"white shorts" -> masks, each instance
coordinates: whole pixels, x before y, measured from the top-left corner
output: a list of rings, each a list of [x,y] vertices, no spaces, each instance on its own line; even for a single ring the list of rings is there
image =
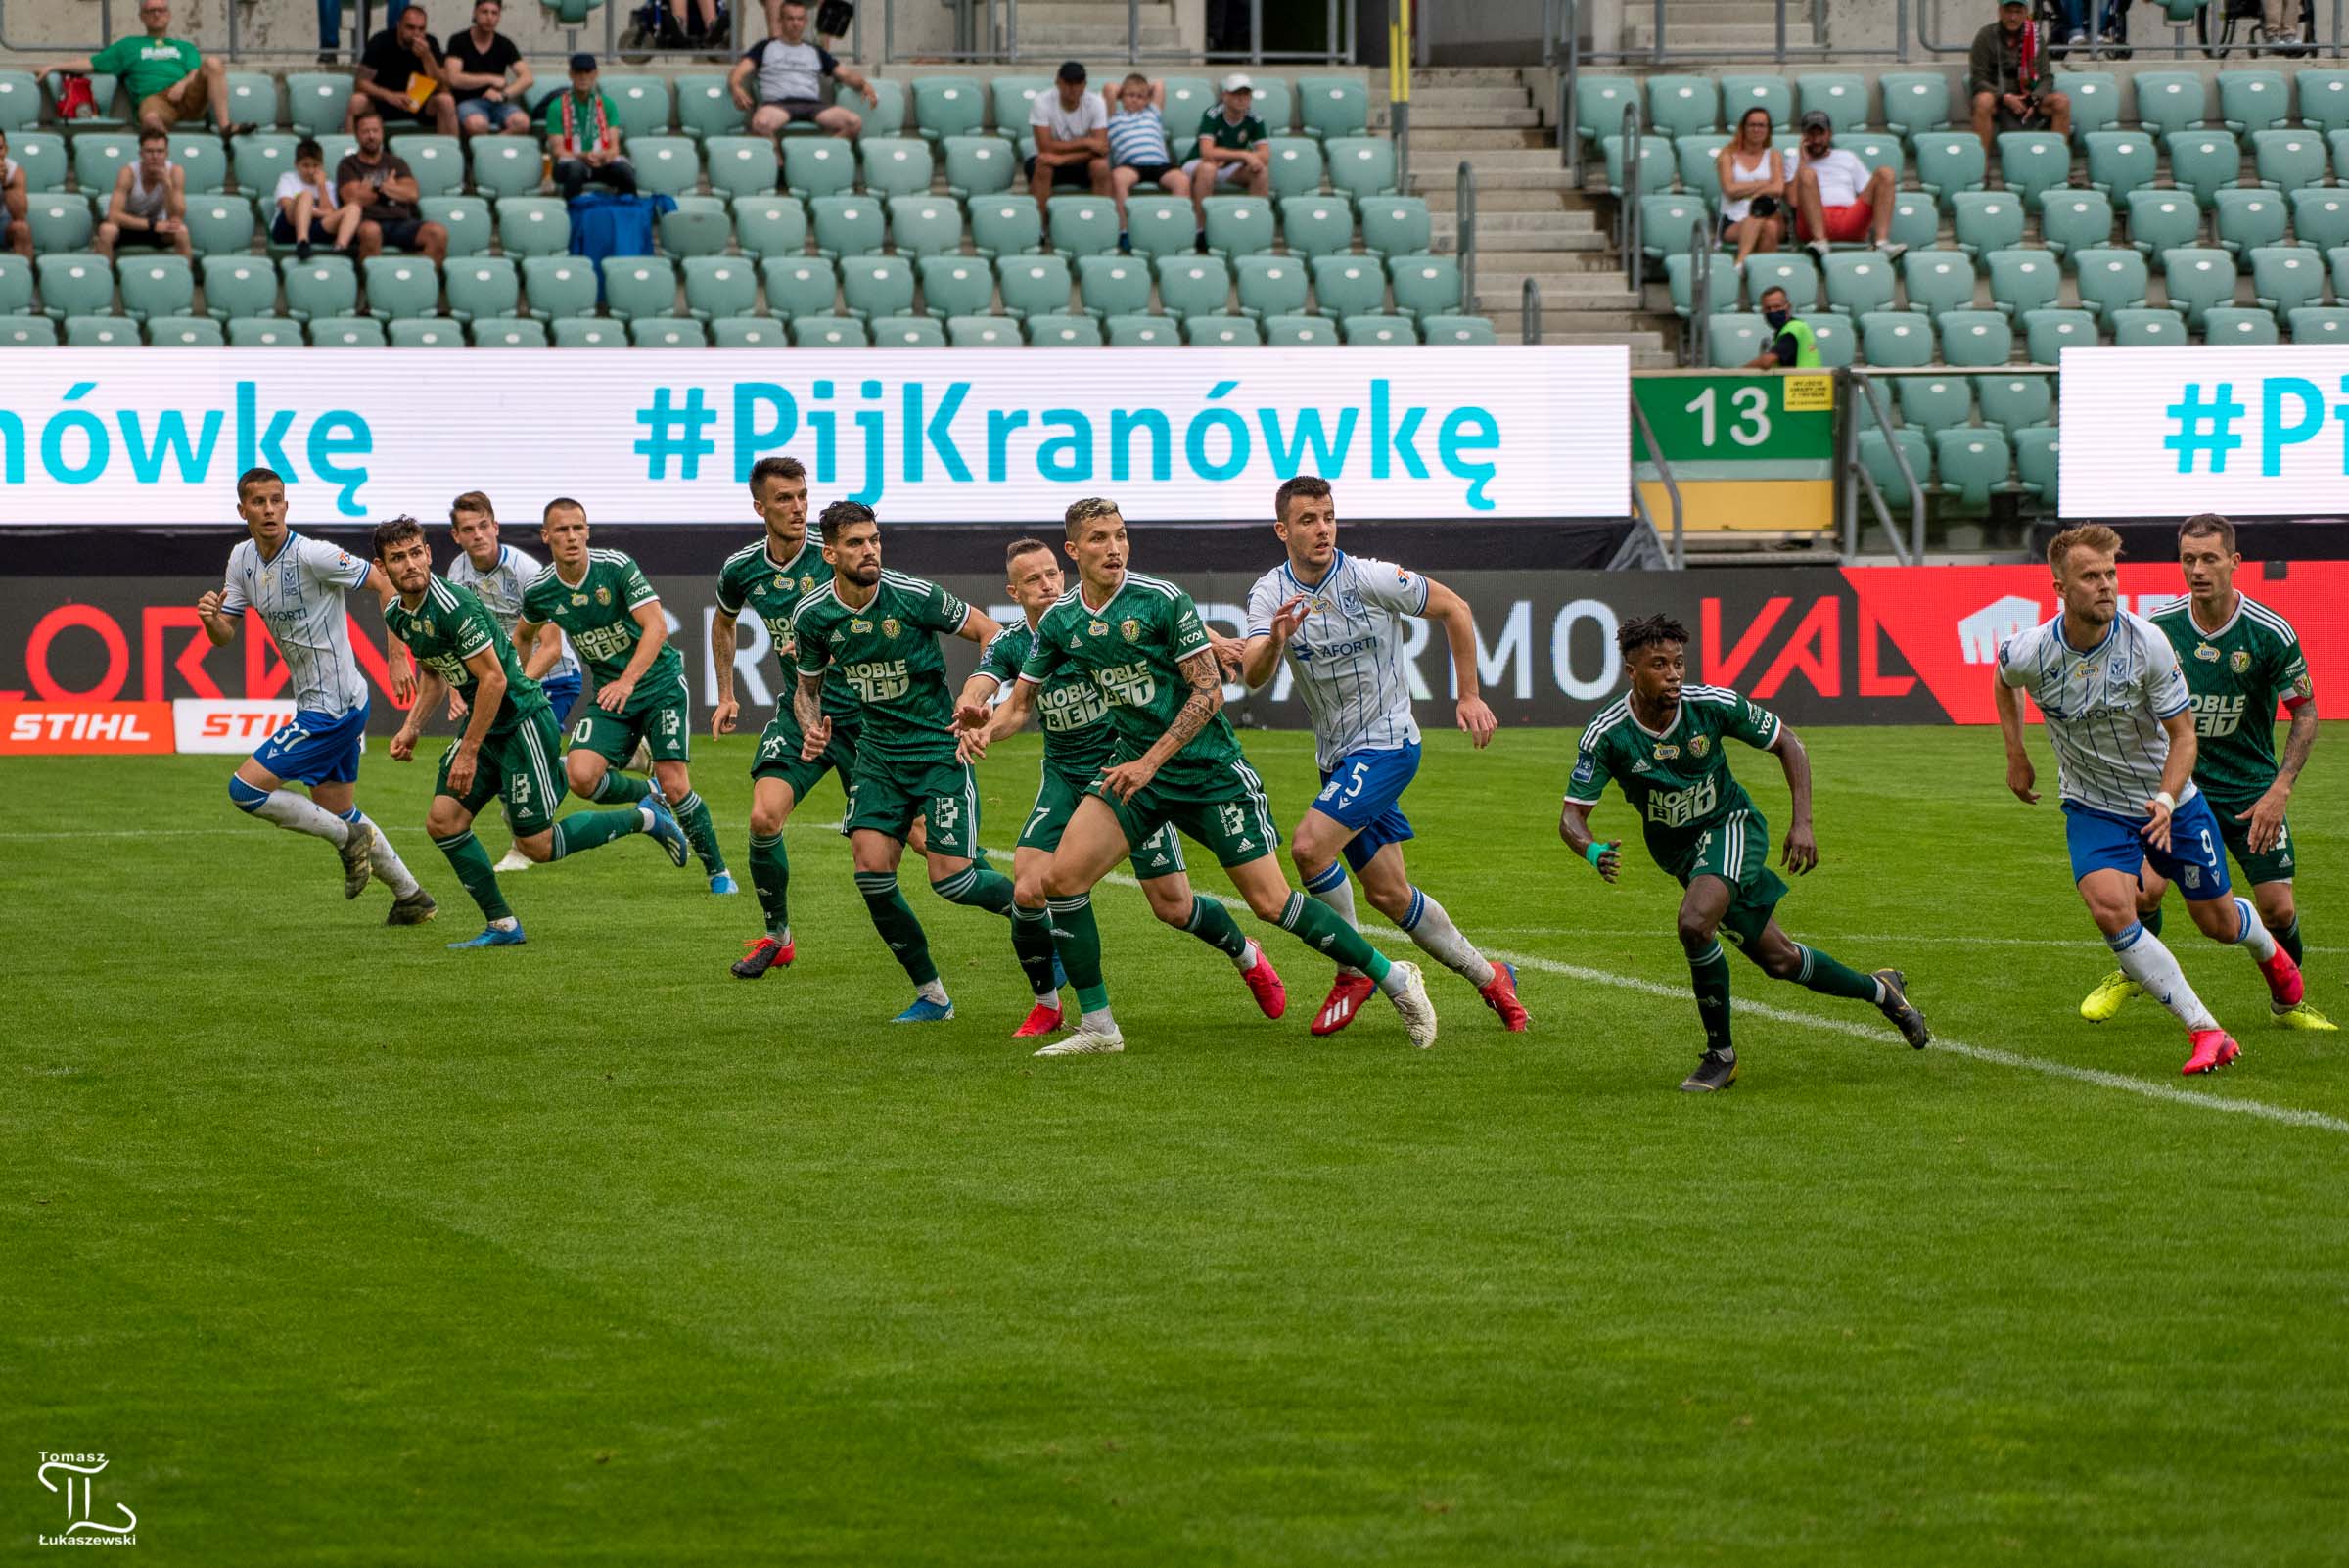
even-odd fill
[[[1216,164],[1215,184],[1220,185],[1240,180],[1249,170],[1252,165],[1241,161],[1224,161]],[[1194,182],[1199,178],[1205,160],[1193,159],[1183,164],[1183,173]]]

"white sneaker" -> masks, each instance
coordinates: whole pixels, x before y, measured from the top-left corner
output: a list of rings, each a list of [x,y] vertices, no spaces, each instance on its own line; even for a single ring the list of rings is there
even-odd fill
[[[1821,266],[1831,254],[1831,245],[1827,240],[1819,239],[1808,242],[1806,248]]]
[[[1082,1054],[1122,1053],[1126,1047],[1121,1033],[1104,1034],[1082,1026],[1069,1035],[1036,1050],[1034,1055],[1039,1057],[1052,1057]]]
[[[1909,247],[1904,243],[1886,239],[1875,242],[1874,249],[1886,256],[1887,260],[1897,260],[1905,254]]]
[[[1404,975],[1404,985],[1400,991],[1388,994],[1405,1026],[1411,1044],[1422,1049],[1432,1046],[1438,1037],[1438,1017],[1425,987],[1422,971],[1414,962],[1397,961],[1391,966]]]
[[[505,856],[492,867],[495,873],[507,873],[527,871],[533,863],[518,848],[511,848]]]
[[[630,757],[627,770],[649,777],[653,774],[654,764],[647,742],[640,740]]]

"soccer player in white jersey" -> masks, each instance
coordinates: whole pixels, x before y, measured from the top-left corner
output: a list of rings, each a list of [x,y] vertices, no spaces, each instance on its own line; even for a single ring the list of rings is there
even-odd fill
[[[343,863],[345,896],[356,899],[372,875],[389,885],[395,899],[387,923],[409,926],[431,919],[438,909],[379,828],[354,806],[354,787],[370,705],[368,689],[350,649],[345,594],[362,585],[388,597],[391,585],[380,569],[325,541],[305,538],[290,530],[284,480],[268,468],[254,468],[239,476],[237,508],[250,535],[232,551],[222,588],[206,592],[196,606],[210,644],[223,647],[236,640],[248,608],[258,614],[286,664],[297,715],[269,737],[232,775],[228,792],[239,808],[289,830],[319,837],[335,847]],[[308,786],[307,798],[286,787],[289,783]],[[394,652],[394,665],[405,671],[405,652]]]
[[[1422,739],[1414,717],[1401,622],[1420,616],[1444,627],[1457,686],[1456,720],[1479,750],[1489,743],[1497,721],[1479,694],[1473,612],[1456,594],[1419,573],[1337,549],[1335,500],[1325,480],[1298,475],[1276,490],[1274,531],[1286,546],[1288,560],[1260,578],[1250,593],[1242,677],[1252,688],[1264,686],[1286,657],[1313,720],[1322,789],[1297,828],[1290,849],[1306,892],[1357,926],[1349,866],[1375,906],[1432,956],[1469,981],[1511,1032],[1524,1032],[1530,1019],[1516,994],[1514,969],[1485,960],[1438,901],[1410,882],[1400,846],[1415,835],[1399,800],[1418,769]],[[1322,1037],[1346,1028],[1374,990],[1368,976],[1342,968],[1310,1032]]]
[[[2192,1043],[2183,1074],[2205,1074],[2237,1059],[2240,1049],[2195,993],[2171,951],[2141,921],[2139,869],[2145,864],[2181,889],[2195,924],[2214,941],[2249,947],[2278,1007],[2298,1006],[2305,990],[2299,969],[2258,917],[2250,900],[2232,894],[2220,823],[2192,781],[2198,743],[2189,693],[2171,641],[2153,623],[2117,608],[2119,534],[2098,524],[2064,530],[2048,547],[2061,613],[2008,639],[2000,649],[1994,693],[2007,758],[2007,786],[2023,803],[2037,804],[2034,767],[2025,749],[2018,689],[2039,704],[2059,764],[2059,790],[2077,890],[2126,974],[2185,1023]]]
[[[520,617],[523,592],[545,565],[519,547],[503,543],[491,502],[486,493],[474,489],[456,497],[449,510],[452,537],[462,551],[446,571],[447,581],[473,590],[511,639]],[[541,642],[552,641],[557,650],[554,663],[539,683],[558,729],[565,728],[583,686],[580,668],[560,628],[549,625],[542,633]],[[525,871],[534,864],[515,844],[492,869],[500,873]],[[449,698],[450,719],[465,717],[465,701],[452,685]],[[527,665],[531,651],[518,649]]]

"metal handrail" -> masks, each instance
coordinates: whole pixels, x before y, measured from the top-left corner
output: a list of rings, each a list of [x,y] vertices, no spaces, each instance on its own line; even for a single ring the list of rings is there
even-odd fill
[[[1685,570],[1684,508],[1676,479],[1635,392],[1627,387],[1632,418],[1667,491],[1672,513],[1672,529],[1670,556],[1673,571]],[[1635,475],[1632,484],[1632,497],[1636,514],[1659,535]]]
[[[1924,490],[1893,437],[1894,422],[1880,384],[1865,372],[1855,369],[1848,372],[1852,386],[1865,398],[1865,407],[1885,436],[1887,447],[1911,496],[1911,540],[1906,547],[1874,483],[1857,457],[1857,431],[1853,444],[1853,469],[1865,482],[1898,564],[1907,565],[1921,563],[1924,553]],[[1857,527],[1850,531],[1847,553],[1857,553]]]
[[[1688,349],[1686,361],[1692,365],[1703,366],[1709,363],[1712,275],[1710,261],[1718,246],[1718,235],[1707,211],[1692,223],[1689,254],[1691,267],[1689,331],[1683,338]]]
[[[2227,45],[2230,55],[2236,53],[2254,56],[2279,55],[2301,49],[2325,53],[2337,60],[2343,58],[2345,0],[2332,0],[2332,42],[2293,45],[2238,43]],[[1972,42],[1949,44],[1938,42],[1931,23],[1939,8],[1938,0],[1916,0],[1916,45],[1928,53],[1940,55],[1968,53]],[[2172,23],[2170,45],[2133,39],[2125,46],[2130,54],[2158,54],[2166,47],[2173,61],[2207,53],[2199,43],[2188,44],[2184,23]],[[1911,59],[1908,4],[1896,5],[1899,23],[1896,50],[1899,60]],[[2106,45],[2094,36],[2086,54],[2091,59],[2105,58]],[[2108,0],[2084,0],[2092,7],[2091,16]],[[2209,0],[2211,4],[2225,5],[2228,0]],[[2142,9],[2153,12],[2149,4]]]
[[[1528,346],[1542,343],[1542,308],[1539,289],[1534,277],[1528,276],[1521,285],[1521,343]]]
[[[1476,299],[1477,195],[1475,176],[1471,162],[1463,159],[1458,164],[1455,176],[1455,249],[1461,269],[1463,298],[1472,307]]]
[[[1582,142],[1575,103],[1580,62],[1578,0],[1555,0],[1566,35],[1565,66],[1558,79],[1558,101],[1556,124],[1563,161],[1569,174],[1571,186],[1579,188],[1582,177]]]
[[[1642,290],[1644,279],[1644,260],[1641,245],[1639,207],[1643,166],[1643,122],[1639,103],[1635,99],[1625,105],[1621,133],[1626,170],[1624,193],[1619,202],[1617,230],[1622,249],[1628,287],[1635,294]]]
[[[1653,0],[1652,37],[1649,46],[1638,50],[1598,48],[1596,38],[1586,58],[1594,62],[1646,64],[1659,67],[1676,62],[1714,63],[1768,60],[1782,64],[1791,59],[1819,57],[1830,53],[1824,14],[1825,0],[1813,0],[1812,42],[1805,44],[1788,42],[1787,6],[1800,0],[1775,0],[1775,43],[1770,48],[1727,48],[1705,45],[1675,51],[1668,42],[1665,21],[1668,0]],[[1555,66],[1555,57],[1545,43],[1544,66]],[[1544,0],[1545,13],[1559,0]],[[1554,38],[1545,18],[1545,33]]]

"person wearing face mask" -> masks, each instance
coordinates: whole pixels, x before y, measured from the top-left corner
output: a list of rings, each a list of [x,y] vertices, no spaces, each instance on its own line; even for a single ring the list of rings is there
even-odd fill
[[[1789,297],[1782,288],[1773,286],[1765,290],[1760,300],[1764,317],[1772,332],[1771,341],[1761,353],[1740,368],[1751,370],[1789,368],[1800,370],[1822,369],[1823,365],[1813,331],[1808,324],[1792,315]]]

